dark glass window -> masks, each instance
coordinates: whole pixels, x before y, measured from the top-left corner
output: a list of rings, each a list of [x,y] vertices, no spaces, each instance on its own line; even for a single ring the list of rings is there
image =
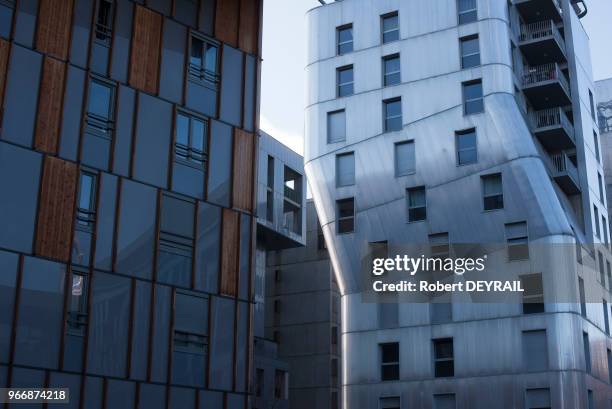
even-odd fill
[[[78,196],[76,221],[78,227],[85,229],[88,231],[92,231],[95,223],[96,209],[95,210],[96,202],[96,196],[97,176],[93,173],[82,171],[80,175],[80,179]]]
[[[354,198],[347,198],[345,199],[337,200],[337,225],[338,233],[349,233],[354,232]]]
[[[386,343],[379,345],[380,349],[381,365],[381,380],[386,381],[395,380],[399,380],[399,372],[400,368],[399,359],[399,343]]]
[[[589,96],[590,112],[593,120],[596,120],[596,116],[594,100],[593,94],[591,90],[589,88]]]
[[[481,178],[483,193],[483,204],[484,210],[492,210],[501,209],[504,207],[503,196],[502,174],[494,174],[490,175],[482,176]]]
[[[427,216],[426,197],[426,191],[424,186],[417,187],[408,189],[407,190],[408,221],[411,222],[426,220]]]
[[[597,161],[600,162],[600,158],[599,139],[596,131],[593,131],[594,146],[595,154]]]
[[[456,137],[457,161],[458,165],[464,165],[478,162],[477,161],[477,146],[476,129],[470,129],[463,131],[459,131],[455,133]]]
[[[401,80],[400,57],[399,54],[394,54],[383,58],[383,78],[384,86],[389,86],[399,84]]]
[[[586,318],[587,314],[586,309],[586,302],[585,293],[584,280],[580,277],[579,276],[578,281],[579,296],[580,304],[581,316]]]
[[[327,127],[328,143],[334,143],[341,142],[346,140],[346,118],[344,109],[339,111],[329,112],[327,115]]]
[[[459,25],[473,22],[477,20],[477,0],[457,0],[458,16],[458,21]]]
[[[353,94],[354,90],[353,66],[351,64],[350,66],[342,67],[337,69],[337,93],[338,97],[348,96]]]
[[[287,389],[286,372],[282,370],[276,369],[275,372],[274,396],[277,399],[287,399]]]
[[[450,377],[454,376],[454,363],[453,338],[445,338],[443,339],[439,339],[433,340],[434,348],[434,357],[435,377]]]
[[[540,273],[536,273],[532,274],[520,275],[521,286],[524,290],[522,297],[522,306],[523,314],[530,314],[541,313],[545,311],[542,277]]]
[[[94,79],[92,79],[90,83],[89,92],[89,98],[87,116],[87,125],[94,128],[100,132],[105,133],[110,132],[112,128],[110,128],[114,112],[114,107],[115,87],[111,84]]]
[[[395,167],[395,177],[407,175],[415,172],[416,166],[415,149],[415,145],[414,141],[406,141],[402,142],[399,142],[394,145]]]
[[[113,14],[113,0],[99,0],[98,3],[97,18],[95,28],[95,37],[96,41],[108,46],[110,46],[112,36],[113,20],[112,22]]]
[[[257,397],[261,397],[264,387],[264,370],[260,368],[256,368],[255,387],[255,396]]]
[[[337,54],[340,55],[348,53],[353,51],[353,30],[352,23],[344,26],[337,28]]]
[[[463,90],[463,97],[464,111],[465,115],[468,115],[483,112],[484,110],[483,90],[482,85],[482,80],[474,80],[476,81],[465,82],[462,84]]]
[[[218,46],[211,42],[202,38],[193,36],[191,39],[191,47],[189,63],[189,77],[190,79],[208,86],[216,88],[219,82],[218,57]]]
[[[507,243],[508,260],[511,261],[524,260],[529,258],[528,233],[527,222],[517,222],[515,223],[510,223],[505,225],[505,231]]]
[[[403,125],[402,112],[402,108],[401,99],[397,98],[392,99],[383,101],[384,127],[384,132],[389,132],[398,131],[402,129]]]
[[[400,397],[381,397],[379,400],[379,408],[382,409],[400,409],[401,407],[401,402]]]
[[[583,332],[583,344],[584,352],[585,368],[587,373],[591,373],[591,362],[590,345],[589,336],[587,332]]]
[[[461,68],[465,69],[481,65],[480,59],[479,40],[478,35],[474,35],[472,36],[464,37],[460,39],[461,64]]]
[[[536,389],[526,389],[526,405],[526,409],[550,409],[552,408],[550,396],[550,388],[538,388]]]
[[[383,16],[381,16],[382,38],[383,44],[399,40],[400,35],[399,30],[399,20],[398,13],[394,12]]]
[[[13,16],[15,5],[15,0],[0,0],[0,37],[9,38],[10,36],[12,25]]]
[[[354,152],[349,152],[351,153],[347,153],[336,155],[336,182],[338,187],[354,185],[355,183],[355,159]]]
[[[67,324],[68,332],[73,335],[84,336],[87,324],[87,300],[89,283],[87,274],[85,272],[73,271],[72,276],[72,282],[67,314]]]
[[[202,118],[191,115],[182,112],[178,112],[176,122],[176,131],[175,154],[176,159],[198,167],[206,167],[208,152],[208,121]]]

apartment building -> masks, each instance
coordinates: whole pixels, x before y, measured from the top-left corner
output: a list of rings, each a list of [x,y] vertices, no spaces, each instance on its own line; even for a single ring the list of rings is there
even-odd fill
[[[608,216],[588,40],[580,21],[589,4],[579,0],[493,0],[389,1],[343,0],[313,8],[307,15],[308,38],[305,169],[341,293],[342,305],[342,401],[345,408],[606,408],[611,400],[612,345],[609,334],[611,284]],[[409,245],[452,248],[459,244],[501,245],[503,261],[529,289],[506,303],[468,303],[453,299],[446,303],[379,303],[366,301],[362,265],[377,250],[389,256]],[[565,249],[563,258],[554,256],[557,247]]]
[[[259,90],[261,0],[164,0],[146,1],[114,0],[1,0],[0,9],[0,387],[67,387],[70,391],[69,409],[200,408],[249,409],[249,381],[253,359],[253,292],[255,240],[255,175]],[[43,408],[48,404],[30,404],[30,408]]]

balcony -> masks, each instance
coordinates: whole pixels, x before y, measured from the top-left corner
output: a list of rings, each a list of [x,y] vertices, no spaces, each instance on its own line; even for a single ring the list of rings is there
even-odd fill
[[[568,81],[557,63],[550,63],[533,67],[533,66],[524,67],[523,82],[523,90],[533,107],[538,110],[542,109],[568,105],[571,103],[570,94],[570,89]]]
[[[569,158],[566,153],[561,153],[551,155],[552,167],[553,165],[552,173],[552,177],[566,194],[573,195],[580,193],[578,171],[576,167]]]
[[[553,20],[548,20],[522,25],[519,37],[519,48],[529,63],[533,65],[538,65],[553,62],[562,62],[566,61],[565,51],[566,47],[565,42],[559,30]]]
[[[545,19],[551,19],[557,22],[562,21],[562,9],[559,0],[515,0],[515,6],[525,21],[530,22]]]
[[[559,107],[530,112],[529,117],[532,131],[544,147],[549,151],[558,151],[568,149],[575,148],[575,139],[574,128],[564,111]]]

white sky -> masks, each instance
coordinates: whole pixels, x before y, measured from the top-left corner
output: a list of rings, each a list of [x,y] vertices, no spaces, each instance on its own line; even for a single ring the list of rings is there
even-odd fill
[[[304,126],[303,115],[305,96],[305,78],[304,71],[306,56],[306,35],[305,12],[319,4],[317,0],[264,0],[262,88],[260,128],[299,153],[303,154],[303,133]],[[590,38],[594,80],[598,80],[612,77],[612,0],[586,0],[589,12],[582,22]]]

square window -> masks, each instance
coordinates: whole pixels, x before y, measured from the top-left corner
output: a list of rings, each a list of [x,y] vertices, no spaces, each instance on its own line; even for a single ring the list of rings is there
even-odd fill
[[[339,111],[329,112],[327,115],[327,135],[328,143],[336,143],[345,141],[346,137],[346,118],[344,109]]]
[[[477,162],[477,146],[476,129],[470,129],[463,131],[459,131],[455,133],[456,147],[457,165],[465,165],[475,163]]]
[[[457,0],[458,18],[458,24],[460,25],[469,23],[477,21],[477,0]]]
[[[337,54],[342,55],[353,51],[353,28],[352,24],[348,24],[337,28]]]
[[[454,363],[453,338],[445,338],[443,339],[437,339],[433,340],[434,350],[434,361],[435,377],[454,377]]]
[[[503,198],[502,174],[494,174],[490,175],[482,176],[481,179],[483,194],[483,206],[485,211],[492,210],[503,209],[504,205]]]
[[[464,114],[467,115],[473,114],[480,113],[484,111],[484,104],[483,95],[482,80],[471,81],[462,83],[463,92],[463,96]]]
[[[424,186],[420,186],[422,187],[418,187],[407,189],[408,222],[422,221],[426,219],[427,215],[426,202],[426,191]]]
[[[336,156],[336,181],[337,187],[348,186],[355,184],[355,161],[354,152],[349,152],[351,153],[340,154]]]
[[[381,17],[382,36],[382,40],[383,44],[399,40],[399,21],[398,12],[393,12],[395,13],[390,13]]]
[[[350,66],[342,67],[337,69],[337,96],[342,97],[352,95],[354,92],[354,86],[353,67],[351,64]]]
[[[399,380],[399,343],[387,343],[383,344],[379,344],[380,348],[381,364],[381,380],[384,381]]]
[[[478,35],[474,35],[472,36],[464,37],[460,39],[461,64],[461,68],[464,69],[473,67],[481,65],[480,59],[479,40]]]
[[[384,127],[384,132],[389,132],[398,131],[403,128],[402,109],[401,99],[397,98],[392,99],[383,101]]]
[[[354,232],[354,216],[355,218],[354,209],[354,198],[348,198],[342,199],[336,201],[337,207],[337,228],[339,234],[348,233]]]
[[[383,58],[383,82],[384,86],[388,86],[400,84],[401,80],[400,59],[399,54],[394,54]]]
[[[407,175],[415,172],[416,167],[415,160],[415,145],[414,141],[406,141],[400,142],[394,144],[395,168],[395,176],[397,177]]]

